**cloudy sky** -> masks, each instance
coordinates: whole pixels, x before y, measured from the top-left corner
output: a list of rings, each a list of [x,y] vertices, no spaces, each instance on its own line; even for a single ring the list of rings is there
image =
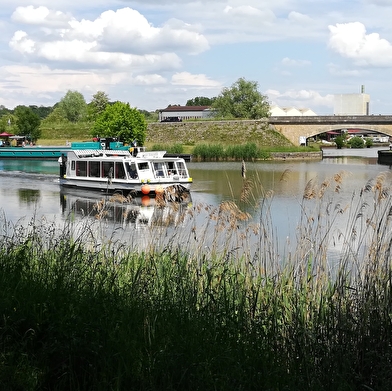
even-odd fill
[[[150,111],[164,108],[171,104],[185,104],[187,100],[199,96],[214,97],[241,77],[258,83],[259,91],[268,96],[271,104],[311,109],[320,115],[333,114],[333,94],[360,93],[362,84],[371,99],[370,114],[392,114],[392,22],[392,0],[137,0],[1,0],[0,17],[0,104],[11,109],[18,105],[36,105],[53,106],[70,90],[81,92],[88,103],[97,91],[105,91],[111,101],[129,102],[131,106]]]

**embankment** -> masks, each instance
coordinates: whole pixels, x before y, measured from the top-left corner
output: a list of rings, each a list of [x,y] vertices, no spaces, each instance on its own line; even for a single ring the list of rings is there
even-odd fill
[[[212,144],[220,143],[230,145],[250,143],[255,143],[259,148],[284,147],[293,147],[292,143],[280,133],[270,127],[266,121],[262,120],[233,120],[231,121],[200,121],[169,123],[162,123],[156,122],[148,124],[146,143],[150,145],[159,144],[182,144],[192,146],[202,142]],[[322,159],[322,151],[317,152],[293,152],[285,153],[281,152],[271,153],[272,160],[289,160]]]
[[[194,145],[201,142],[211,143],[240,144],[252,142],[256,143],[259,147],[267,146],[273,146],[288,147],[293,146],[291,142],[278,132],[269,127],[267,121],[246,120],[236,121],[200,121],[169,123],[162,123],[156,122],[148,124],[146,142],[150,144],[159,143],[179,143],[187,145]]]

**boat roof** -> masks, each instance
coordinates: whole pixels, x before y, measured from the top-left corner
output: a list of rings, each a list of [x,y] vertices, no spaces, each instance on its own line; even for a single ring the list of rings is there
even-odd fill
[[[77,158],[102,158],[121,157],[126,158],[149,159],[163,159],[176,160],[180,157],[175,157],[165,158],[166,151],[147,151],[149,152],[144,151],[138,152],[137,156],[135,157],[131,154],[129,150],[85,150],[72,150],[67,153],[74,153]]]
[[[70,153],[74,153],[78,158],[95,157],[105,157],[120,156],[124,157],[131,156],[130,152],[127,150],[106,150],[100,149],[98,150],[87,149],[83,150],[74,150],[67,152]]]

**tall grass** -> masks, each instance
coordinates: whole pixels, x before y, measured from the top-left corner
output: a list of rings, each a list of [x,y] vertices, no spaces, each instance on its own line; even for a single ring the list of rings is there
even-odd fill
[[[262,159],[266,159],[270,157],[269,153],[261,150],[253,143],[245,143],[247,144],[230,145],[224,146],[220,144],[200,144],[196,145],[194,149],[192,154],[194,158],[199,160],[206,161],[233,160],[245,160],[249,161],[260,158]]]
[[[2,316],[0,322],[1,348],[0,385],[3,390],[369,390],[389,390],[392,383],[392,280],[390,253],[392,242],[391,226],[392,206],[387,174],[382,174],[354,193],[349,205],[342,205],[338,194],[344,187],[344,172],[320,183],[309,181],[300,204],[302,211],[295,247],[284,252],[277,246],[272,218],[269,210],[274,194],[263,189],[258,177],[244,179],[242,202],[254,204],[262,210],[256,222],[235,203],[227,200],[217,208],[199,204],[187,209],[166,241],[152,242],[147,247],[130,249],[112,240],[105,243],[98,239],[96,226],[86,220],[79,224],[69,223],[60,229],[56,224],[34,219],[28,224],[12,226],[3,219],[0,241],[0,305]],[[151,238],[165,234],[167,227],[161,222],[151,228]],[[339,248],[339,257],[331,260],[329,251],[334,245]],[[96,213],[104,216],[102,203]]]
[[[184,153],[184,148],[182,144],[178,143],[174,143],[174,144],[169,143],[167,144],[153,144],[151,148],[150,149],[154,151],[161,151],[163,150],[173,154],[180,154]]]

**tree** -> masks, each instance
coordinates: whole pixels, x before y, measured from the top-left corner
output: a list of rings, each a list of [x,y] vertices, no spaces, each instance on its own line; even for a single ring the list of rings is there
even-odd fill
[[[258,90],[258,83],[253,81],[247,81],[243,78],[239,78],[230,88],[224,88],[220,94],[213,103],[212,107],[215,111],[217,115],[224,117],[251,119],[256,119],[270,116],[269,115],[270,105],[266,96],[261,94]]]
[[[102,91],[98,91],[98,92],[94,94],[92,100],[88,106],[88,113],[89,119],[95,121],[98,116],[106,109],[106,107],[109,103],[109,99],[108,95],[104,92]]]
[[[67,123],[69,122],[61,105],[60,104],[56,104],[51,112],[46,118],[42,120],[42,124]]]
[[[76,122],[80,121],[84,117],[86,113],[87,105],[85,100],[82,94],[76,91],[71,91],[69,90],[66,94],[61,100],[59,104],[64,113],[66,118],[71,122]]]
[[[93,127],[93,136],[108,137],[112,137],[117,138],[125,143],[129,143],[136,141],[139,145],[143,145],[146,137],[147,125],[144,116],[138,109],[130,107],[129,103],[117,102],[112,105],[107,105],[105,110],[99,115]]]
[[[0,132],[5,132],[14,134],[18,132],[18,129],[16,125],[17,119],[15,115],[10,112],[6,115],[0,116]]]
[[[16,118],[16,124],[20,134],[21,135],[28,137],[33,141],[36,141],[41,135],[40,125],[41,121],[39,117],[30,107],[22,106],[17,106],[14,111]]]
[[[49,106],[43,106],[29,105],[29,108],[31,108],[33,112],[37,114],[41,120],[45,118],[52,112],[53,108]]]
[[[211,106],[216,99],[216,97],[212,98],[204,97],[196,97],[192,99],[191,99],[186,102],[186,106]]]

